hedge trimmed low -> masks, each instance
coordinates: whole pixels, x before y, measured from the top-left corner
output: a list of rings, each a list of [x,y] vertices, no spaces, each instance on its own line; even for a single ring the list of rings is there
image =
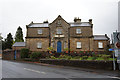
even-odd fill
[[[52,60],[48,59],[41,59],[40,62],[43,63],[52,64],[56,65],[69,66],[76,67],[87,68],[98,69],[109,70],[113,70],[113,62],[111,61],[95,61],[81,60],[54,60],[50,59]],[[117,68],[118,68],[118,64],[116,63],[117,64]]]

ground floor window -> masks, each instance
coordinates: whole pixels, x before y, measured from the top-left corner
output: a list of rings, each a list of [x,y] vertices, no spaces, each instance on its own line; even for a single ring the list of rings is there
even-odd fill
[[[51,47],[55,48],[54,47],[54,42],[52,42],[51,45]]]
[[[98,48],[103,48],[103,43],[102,42],[98,42]]]
[[[37,43],[37,48],[42,48],[42,43],[40,42]]]
[[[82,42],[77,42],[77,48],[82,48],[81,43]]]
[[[66,42],[64,42],[64,50],[66,47]]]

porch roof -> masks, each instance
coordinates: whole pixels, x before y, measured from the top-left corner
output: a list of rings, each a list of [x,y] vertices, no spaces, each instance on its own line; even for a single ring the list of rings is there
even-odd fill
[[[13,45],[13,47],[22,47],[23,46],[24,47],[25,46],[25,42],[15,42]]]

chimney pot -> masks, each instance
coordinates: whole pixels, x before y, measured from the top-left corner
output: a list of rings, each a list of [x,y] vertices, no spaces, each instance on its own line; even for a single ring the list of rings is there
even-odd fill
[[[92,19],[89,19],[89,23],[93,24],[92,23]]]
[[[78,19],[76,16],[74,19],[74,22],[79,23],[81,22],[81,18],[80,20],[78,16]]]

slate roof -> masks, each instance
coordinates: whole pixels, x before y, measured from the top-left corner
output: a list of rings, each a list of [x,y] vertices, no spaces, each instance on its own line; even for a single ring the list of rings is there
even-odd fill
[[[69,23],[71,27],[84,26],[90,26],[92,25],[88,22],[84,22],[76,23],[72,22],[74,23]]]
[[[109,38],[105,35],[94,35],[94,40],[108,40]]]
[[[25,46],[25,42],[16,42],[12,45],[15,47],[19,47],[23,46],[24,47]]]
[[[49,23],[33,23],[28,26],[30,27],[49,27]]]
[[[75,23],[73,22],[74,23],[69,23],[71,27],[84,26],[90,26],[92,25],[88,22]],[[33,23],[27,26],[31,27],[49,27],[49,23]]]

